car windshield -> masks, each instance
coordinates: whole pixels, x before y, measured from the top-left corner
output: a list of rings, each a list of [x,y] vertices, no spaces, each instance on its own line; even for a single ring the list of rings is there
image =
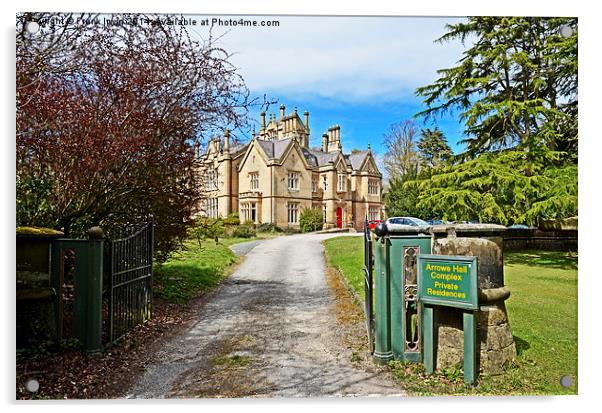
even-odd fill
[[[388,221],[389,223],[394,224],[402,224],[402,219],[400,218],[390,218]]]
[[[408,220],[412,222],[414,225],[421,226],[426,226],[430,225],[425,221],[417,218],[409,218]]]

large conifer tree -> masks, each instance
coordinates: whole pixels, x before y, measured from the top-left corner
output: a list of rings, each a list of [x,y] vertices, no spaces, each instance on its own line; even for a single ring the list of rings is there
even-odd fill
[[[406,192],[417,191],[416,209],[429,216],[453,220],[476,219],[483,222],[536,224],[542,218],[565,218],[577,214],[577,20],[572,18],[473,17],[464,22],[447,26],[448,32],[437,41],[441,42],[460,40],[469,46],[455,67],[438,70],[439,78],[432,84],[417,89],[417,95],[423,97],[426,108],[416,116],[430,118],[457,109],[464,124],[466,150],[457,157],[452,165],[433,169],[396,188]],[[390,199],[396,199],[395,194],[389,194]]]
[[[460,118],[465,124],[467,154],[473,156],[480,153],[512,146],[530,153],[535,157],[543,150],[562,151],[565,159],[576,161],[577,142],[577,18],[504,17],[471,17],[468,21],[447,26],[448,32],[436,41],[443,42],[459,40],[473,45],[464,52],[456,67],[438,70],[439,77],[433,84],[418,88],[416,94],[424,98],[427,108],[419,114],[429,117],[452,110],[460,110]]]

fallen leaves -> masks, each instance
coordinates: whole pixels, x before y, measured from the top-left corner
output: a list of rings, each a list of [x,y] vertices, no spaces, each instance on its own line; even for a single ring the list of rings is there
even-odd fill
[[[145,323],[136,327],[116,345],[107,349],[103,354],[93,355],[71,348],[66,348],[62,351],[48,354],[26,355],[17,355],[16,366],[16,399],[101,399],[122,397],[129,387],[144,370],[144,366],[151,361],[154,353],[152,349],[187,326],[196,309],[205,302],[201,296],[189,306],[168,303],[161,300],[156,300],[153,318]],[[39,391],[31,396],[24,386],[30,378],[39,381]]]

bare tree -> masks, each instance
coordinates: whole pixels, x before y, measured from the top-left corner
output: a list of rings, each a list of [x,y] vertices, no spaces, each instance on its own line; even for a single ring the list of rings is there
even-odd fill
[[[390,129],[384,136],[384,144],[386,151],[383,157],[383,162],[389,179],[402,178],[410,176],[412,177],[416,175],[419,168],[420,160],[417,148],[418,135],[419,131],[412,121],[408,120],[403,122],[391,125]]]

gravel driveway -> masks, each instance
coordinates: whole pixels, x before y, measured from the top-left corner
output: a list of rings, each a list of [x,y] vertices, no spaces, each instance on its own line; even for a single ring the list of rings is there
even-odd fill
[[[342,234],[304,234],[270,239],[254,245],[238,268],[220,287],[198,315],[198,320],[186,331],[163,346],[141,378],[128,393],[127,397],[140,398],[257,397],[313,397],[343,395],[400,395],[404,392],[390,380],[386,374],[371,364],[352,361],[356,355],[346,339],[345,327],[337,322],[337,300],[327,280],[321,240]]]

